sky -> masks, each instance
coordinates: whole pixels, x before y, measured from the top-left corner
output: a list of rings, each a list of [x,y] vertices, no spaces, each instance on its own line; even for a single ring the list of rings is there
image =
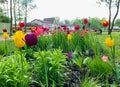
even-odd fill
[[[96,0],[34,0],[34,4],[38,5],[37,6],[35,9],[31,10],[28,14],[28,22],[29,22],[35,19],[39,19],[43,20],[44,18],[55,17],[59,17],[60,19],[60,21],[65,20],[65,19],[72,20],[76,18],[82,18],[97,17],[101,19],[104,18],[108,19],[108,7],[106,7],[103,3],[100,7],[99,4],[96,4]],[[117,18],[120,17],[119,13]]]

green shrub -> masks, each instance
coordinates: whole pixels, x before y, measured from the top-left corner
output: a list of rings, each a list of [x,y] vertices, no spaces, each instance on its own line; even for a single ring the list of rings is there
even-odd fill
[[[43,51],[35,54],[35,56],[37,59],[35,65],[35,71],[34,76],[35,74],[35,78],[39,83],[40,86],[41,84],[45,86],[45,87],[49,87],[47,86],[51,87],[54,83],[55,86],[53,87],[62,87],[64,83],[65,78],[64,71],[65,73],[66,56],[62,54],[61,50],[54,50],[53,52],[49,51]]]
[[[81,87],[102,87],[102,84],[98,83],[99,81],[94,78],[85,77],[85,79],[83,79],[81,83]]]
[[[28,71],[29,66],[26,60],[24,58],[23,65],[24,65],[23,69],[23,73],[24,73],[22,78],[21,73],[22,72],[21,65],[21,56],[19,52],[14,53],[16,54],[7,57],[3,57],[0,62],[0,86],[3,87],[21,87],[21,85],[22,83],[24,87],[28,87],[30,82],[30,73]]]
[[[112,65],[110,65],[110,61],[105,62],[101,61],[103,60],[99,58],[96,58],[92,59],[88,59],[86,62],[86,64],[90,70],[93,76],[94,75],[99,75],[108,76],[111,72],[112,74]]]

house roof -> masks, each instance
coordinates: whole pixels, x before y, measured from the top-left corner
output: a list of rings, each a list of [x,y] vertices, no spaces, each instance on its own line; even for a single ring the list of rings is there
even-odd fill
[[[37,24],[42,23],[43,23],[45,22],[39,19],[33,19],[35,20],[31,21],[31,23],[39,23]]]
[[[48,22],[52,24],[54,23],[55,19],[54,17],[50,18],[44,18],[44,21]]]
[[[31,27],[41,26],[41,25],[45,22],[39,19],[35,19],[32,21],[27,23],[26,26]]]

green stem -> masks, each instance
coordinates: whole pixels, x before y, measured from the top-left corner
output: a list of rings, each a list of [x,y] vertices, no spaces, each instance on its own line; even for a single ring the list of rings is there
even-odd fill
[[[5,56],[7,54],[6,50],[7,50],[6,42],[6,38],[5,41]]]
[[[44,65],[45,75],[46,87],[48,87],[48,82],[47,69],[46,63],[47,65],[47,63],[45,55],[43,54],[44,55],[40,55],[42,56],[42,60]]]
[[[23,73],[24,75],[23,66],[23,60],[22,53],[22,49],[20,49],[21,61],[21,87],[25,87],[23,85]]]
[[[112,56],[112,60],[111,58],[113,65],[114,70],[113,68],[113,72],[114,71],[116,86],[118,83],[118,79],[119,81],[118,74],[119,74],[118,71],[117,67],[115,63],[115,47],[114,45],[111,49]],[[111,33],[110,35],[111,39],[112,39]]]

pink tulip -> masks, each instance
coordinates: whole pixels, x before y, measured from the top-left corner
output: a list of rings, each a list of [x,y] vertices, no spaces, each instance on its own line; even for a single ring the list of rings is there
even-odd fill
[[[36,27],[35,35],[37,36],[45,34],[44,33],[44,29],[40,27]]]
[[[105,63],[106,62],[108,61],[108,57],[107,56],[103,56],[102,59]]]
[[[80,34],[80,37],[83,37],[84,35],[85,34]]]

